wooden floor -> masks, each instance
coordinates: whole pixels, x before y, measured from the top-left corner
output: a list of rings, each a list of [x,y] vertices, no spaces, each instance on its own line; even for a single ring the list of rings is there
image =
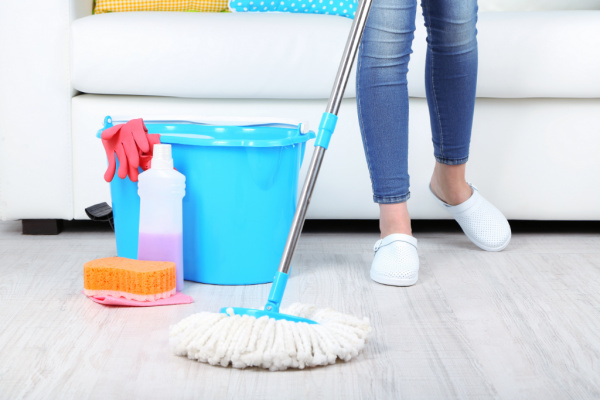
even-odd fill
[[[312,303],[371,318],[374,330],[362,356],[353,361],[310,370],[275,372],[214,367],[171,355],[168,348],[168,326],[200,310],[216,311],[225,305],[263,307],[270,285],[239,287],[212,286],[186,282],[185,292],[195,298],[195,304],[152,308],[110,308],[93,303],[82,294],[82,265],[89,260],[116,254],[112,232],[76,225],[57,236],[21,236],[19,222],[0,222],[0,399],[311,399],[600,399],[600,236],[596,233],[515,233],[508,249],[497,254],[477,250],[460,232],[418,233],[421,268],[419,283],[411,288],[386,287],[370,281],[368,275],[376,233],[310,232],[302,235],[284,301]]]

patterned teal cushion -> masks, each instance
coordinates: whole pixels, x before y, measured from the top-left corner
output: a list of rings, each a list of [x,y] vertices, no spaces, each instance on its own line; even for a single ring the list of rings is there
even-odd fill
[[[357,0],[229,0],[229,9],[234,12],[280,12],[303,13],[313,13],[320,14],[337,15],[353,19],[357,5]]]

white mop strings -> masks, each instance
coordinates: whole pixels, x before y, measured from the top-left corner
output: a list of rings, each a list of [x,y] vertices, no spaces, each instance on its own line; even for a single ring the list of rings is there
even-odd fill
[[[170,328],[170,344],[173,352],[177,355],[214,365],[229,366],[240,368],[255,366],[272,370],[284,370],[288,368],[300,368],[331,364],[335,363],[337,359],[348,361],[357,356],[363,348],[371,330],[369,320],[341,313],[328,308],[318,310],[315,306],[296,303],[281,312],[309,319],[319,323],[312,324],[262,317],[258,319],[254,317],[203,312],[191,315]]]

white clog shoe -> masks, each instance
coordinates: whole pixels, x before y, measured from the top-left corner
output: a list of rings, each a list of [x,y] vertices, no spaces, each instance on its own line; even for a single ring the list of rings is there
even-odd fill
[[[370,272],[371,279],[381,284],[397,286],[410,286],[415,284],[418,280],[419,260],[417,249],[417,239],[409,235],[403,234],[391,234],[377,241],[374,247],[375,254]]]
[[[486,251],[501,251],[509,244],[511,237],[511,228],[505,216],[493,205],[480,194],[476,187],[468,183],[474,192],[469,199],[459,205],[451,206],[437,197],[429,185],[430,191],[439,204],[447,210],[459,224],[466,235],[475,245]]]

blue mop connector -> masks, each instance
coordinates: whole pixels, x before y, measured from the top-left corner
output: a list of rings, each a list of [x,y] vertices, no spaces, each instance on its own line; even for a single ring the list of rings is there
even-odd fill
[[[329,142],[333,133],[338,119],[337,115],[326,112],[324,112],[319,127],[318,133],[315,142],[315,146],[319,146],[328,149]]]
[[[265,311],[279,312],[280,305],[287,283],[289,275],[283,272],[277,271],[274,278],[271,288],[267,303],[265,307]]]
[[[221,312],[230,316],[237,315],[243,316],[245,315],[257,318],[260,318],[265,316],[277,320],[285,320],[295,322],[302,322],[310,324],[317,324],[317,322],[309,319],[287,314],[283,314],[279,312],[280,305],[285,289],[289,275],[278,271],[275,275],[271,288],[268,300],[264,310],[232,307],[225,307],[221,309]]]

